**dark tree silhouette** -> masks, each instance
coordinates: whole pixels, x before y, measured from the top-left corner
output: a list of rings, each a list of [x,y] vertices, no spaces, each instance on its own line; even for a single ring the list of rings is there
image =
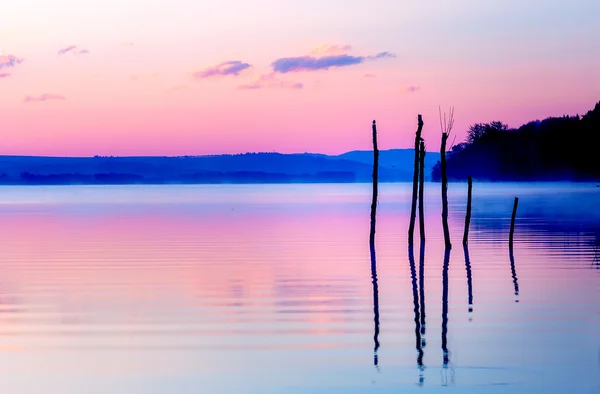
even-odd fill
[[[449,180],[466,180],[468,175],[472,175],[474,179],[497,181],[523,181],[548,180],[595,181],[600,180],[600,162],[597,151],[600,144],[600,101],[593,109],[583,116],[567,116],[550,118],[530,122],[516,129],[510,129],[507,125],[497,121],[485,124],[473,124],[467,132],[466,141],[455,146],[447,155],[447,175]],[[439,182],[442,178],[440,161],[432,169],[432,179]]]

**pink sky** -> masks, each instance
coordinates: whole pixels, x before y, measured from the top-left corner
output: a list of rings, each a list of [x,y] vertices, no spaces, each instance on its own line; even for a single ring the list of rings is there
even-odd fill
[[[351,149],[370,149],[370,123],[375,118],[379,124],[381,149],[411,147],[417,114],[425,116],[424,136],[432,150],[437,150],[440,132],[437,107],[455,106],[457,141],[471,123],[500,120],[514,127],[538,118],[587,112],[600,98],[600,26],[597,22],[600,6],[597,0],[492,1],[458,0],[421,2],[406,0],[344,0],[294,2],[277,0],[199,2],[191,0],[19,0],[0,4],[0,154],[55,155],[175,155],[263,151],[340,153]]]

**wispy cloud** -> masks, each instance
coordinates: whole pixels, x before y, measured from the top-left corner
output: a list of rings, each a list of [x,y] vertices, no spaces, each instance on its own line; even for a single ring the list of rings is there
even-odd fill
[[[177,85],[175,86],[170,87],[166,89],[165,88],[165,92],[172,92],[184,90],[190,87],[187,85]]]
[[[203,79],[212,77],[232,75],[233,76],[237,76],[241,72],[251,67],[250,64],[239,61],[226,61],[199,71],[192,74],[195,79]]]
[[[320,45],[309,54],[318,56],[323,55],[336,55],[343,54],[351,50],[353,48],[349,45]]]
[[[420,86],[416,86],[412,85],[414,86],[408,86],[404,87],[402,91],[407,94],[414,93],[420,90]]]
[[[6,73],[0,73],[0,79],[10,77],[11,75],[12,74]]]
[[[132,82],[134,82],[143,79],[150,79],[154,78],[158,76],[158,74],[156,71],[155,73],[145,74],[130,74],[128,77],[128,79]]]
[[[272,67],[275,72],[282,73],[305,71],[329,70],[329,68],[350,66],[360,64],[370,60],[395,57],[392,53],[386,52],[382,52],[375,55],[369,56],[354,56],[346,54],[328,55],[320,57],[312,56],[289,57],[277,59],[272,63]]]
[[[58,55],[64,55],[68,53],[71,53],[76,55],[83,54],[88,54],[90,50],[84,49],[79,49],[76,45],[72,45],[61,49],[58,51]]]
[[[57,101],[55,100],[61,101],[66,99],[64,96],[55,94],[46,93],[36,97],[32,96],[27,96],[24,100],[25,103],[37,102],[52,101]]]
[[[298,90],[303,88],[303,84],[298,82],[289,81],[283,80],[278,79],[274,73],[269,73],[261,76],[255,81],[249,84],[240,85],[237,89],[242,90],[249,90],[266,89],[264,88],[273,89],[283,89]]]
[[[361,78],[369,78],[369,79],[377,77],[375,76],[377,75],[370,73],[366,73],[362,75]]]
[[[24,60],[11,55],[0,55],[0,69],[5,68],[11,68],[16,66],[22,63]]]

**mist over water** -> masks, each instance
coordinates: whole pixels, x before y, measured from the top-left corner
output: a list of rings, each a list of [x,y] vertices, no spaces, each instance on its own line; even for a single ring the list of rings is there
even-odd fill
[[[421,249],[418,237],[411,255],[407,245],[411,184],[380,184],[375,265],[369,246],[370,184],[2,187],[0,203],[0,390],[17,393],[164,393],[233,392],[256,393],[348,393],[449,390],[455,392],[595,392],[600,386],[600,189],[591,184],[476,184],[473,188],[473,208],[468,251],[462,245],[467,184],[449,184],[449,218],[453,249],[445,255],[441,221],[440,184],[425,184],[426,245]],[[509,257],[508,236],[513,198],[519,196],[513,257]]]

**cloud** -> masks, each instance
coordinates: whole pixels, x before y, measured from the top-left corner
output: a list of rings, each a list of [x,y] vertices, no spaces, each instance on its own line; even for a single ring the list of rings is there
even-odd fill
[[[5,68],[11,68],[22,63],[24,60],[11,55],[0,55],[0,69]]]
[[[313,55],[336,55],[343,54],[351,50],[353,48],[349,45],[321,45],[315,49],[310,53]]]
[[[283,89],[298,90],[303,88],[303,84],[298,82],[289,81],[277,79],[275,73],[271,73],[260,76],[256,81],[249,84],[241,85],[236,88],[239,90],[253,90],[269,88],[270,89]]]
[[[420,90],[420,86],[408,86],[403,88],[403,92],[406,93],[411,94],[409,93],[414,93]]]
[[[0,79],[10,77],[11,75],[12,74],[6,73],[0,73]]]
[[[381,52],[373,56],[369,56],[368,58],[370,59],[374,59],[391,58],[395,58],[396,56],[396,55],[392,53],[385,51],[387,52]]]
[[[156,71],[155,73],[147,74],[132,74],[128,76],[128,79],[132,82],[142,79],[151,79],[159,75],[158,74]]]
[[[202,79],[219,76],[225,76],[230,75],[237,76],[242,71],[251,67],[250,64],[239,61],[227,61],[194,73],[193,76],[196,79]]]
[[[360,64],[366,61],[395,57],[392,53],[386,52],[382,52],[372,56],[354,56],[346,54],[328,55],[320,57],[308,56],[281,58],[276,60],[272,63],[272,67],[275,72],[284,73],[302,71],[308,71],[327,70],[334,67],[342,67]]]
[[[58,51],[58,55],[63,55],[68,53],[77,54],[75,55],[82,54],[88,54],[90,50],[84,49],[78,49],[78,47],[74,45],[72,45],[61,49]]]
[[[178,85],[170,87],[166,89],[165,88],[165,92],[173,92],[183,90],[188,88],[190,86],[186,85]]]
[[[36,97],[31,96],[27,96],[24,100],[25,103],[38,102],[50,101],[57,100],[61,101],[66,99],[64,96],[60,95],[46,93]]]
[[[361,78],[374,78],[377,76],[374,74],[370,73],[366,73],[362,75]]]
[[[58,52],[59,55],[65,54],[76,49],[76,46],[72,45],[73,46],[70,46],[60,49]]]

